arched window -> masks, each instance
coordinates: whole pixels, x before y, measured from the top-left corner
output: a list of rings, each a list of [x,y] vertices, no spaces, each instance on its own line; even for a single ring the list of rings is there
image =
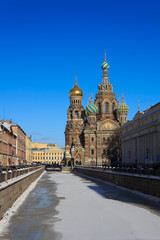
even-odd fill
[[[107,103],[105,103],[105,113],[108,113],[109,104]]]
[[[91,154],[94,155],[94,149],[91,149]]]
[[[75,111],[75,119],[78,119],[78,111]]]
[[[99,102],[98,106],[99,110],[99,113],[101,113],[101,104]]]

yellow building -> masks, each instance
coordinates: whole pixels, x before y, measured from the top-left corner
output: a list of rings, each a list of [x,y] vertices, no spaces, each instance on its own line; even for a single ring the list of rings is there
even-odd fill
[[[57,146],[54,142],[54,144],[49,143],[51,144],[41,143],[36,142],[32,143],[32,148],[39,148],[37,149],[44,148],[48,148],[57,147]]]
[[[27,165],[31,165],[32,161],[32,156],[31,152],[32,146],[32,142],[30,137],[26,136],[26,157]]]
[[[38,146],[40,147],[38,148],[34,148],[32,147],[32,162],[37,162],[51,164],[60,164],[64,157],[64,149],[62,149],[58,148],[56,144],[48,144],[38,143],[34,144],[33,142],[32,146]],[[43,146],[45,147],[42,147]]]

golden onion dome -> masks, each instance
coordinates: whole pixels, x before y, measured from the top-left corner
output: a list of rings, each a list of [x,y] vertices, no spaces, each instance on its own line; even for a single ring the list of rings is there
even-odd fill
[[[70,97],[75,96],[83,96],[83,92],[77,85],[77,79],[75,82],[75,86],[71,89],[69,93]]]

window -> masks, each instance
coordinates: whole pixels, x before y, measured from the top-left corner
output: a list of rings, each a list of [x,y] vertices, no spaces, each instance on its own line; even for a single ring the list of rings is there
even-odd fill
[[[94,149],[91,149],[91,154],[94,155]]]
[[[78,119],[78,112],[76,110],[75,115],[75,119]]]
[[[103,137],[103,143],[105,143],[105,137]]]
[[[129,149],[128,154],[128,159],[131,159],[131,151]]]
[[[146,152],[146,160],[148,160],[149,156],[149,149],[147,147]]]
[[[92,136],[91,141],[92,142],[94,142],[94,138]]]
[[[107,103],[105,103],[105,113],[108,113],[109,104]]]

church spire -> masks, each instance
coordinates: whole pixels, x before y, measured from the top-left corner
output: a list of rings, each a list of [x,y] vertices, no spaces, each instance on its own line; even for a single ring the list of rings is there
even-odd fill
[[[91,93],[91,102],[93,102],[92,90]]]
[[[106,51],[105,49],[104,58],[105,63],[106,61]]]
[[[75,72],[75,86],[77,86],[77,72]]]
[[[140,112],[140,102],[138,100],[138,112]]]
[[[124,91],[122,91],[122,102],[124,102]]]
[[[119,98],[119,94],[118,97],[118,106],[120,103]]]

